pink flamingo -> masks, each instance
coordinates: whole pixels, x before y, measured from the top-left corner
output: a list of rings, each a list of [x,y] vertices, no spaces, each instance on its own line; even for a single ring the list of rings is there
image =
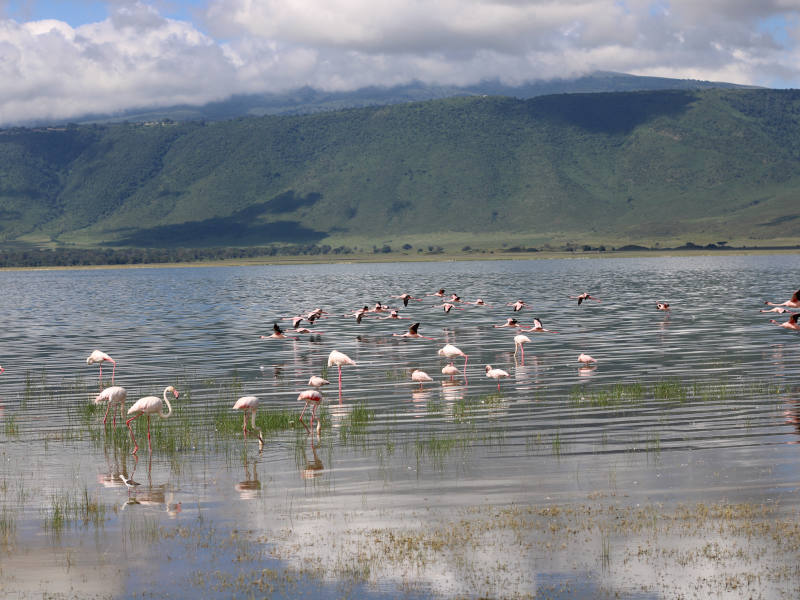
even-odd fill
[[[331,383],[328,380],[318,376],[311,376],[308,382],[309,387],[310,386],[318,389],[323,386]]]
[[[771,313],[773,312],[779,314],[783,314],[787,313],[794,314],[788,309],[781,306],[777,306],[770,309],[762,309],[758,312],[763,313]]]
[[[517,354],[517,350],[520,350],[521,354],[521,361],[524,366],[524,344],[531,342],[530,338],[523,334],[519,334],[514,337],[515,346],[515,350],[514,354],[515,358]]]
[[[339,377],[338,387],[340,399],[342,394],[341,371],[341,365],[356,365],[356,363],[345,354],[335,350],[330,353],[328,360],[328,367],[336,365],[338,369],[338,379]]]
[[[434,339],[419,334],[418,330],[420,323],[418,322],[411,325],[406,333],[402,334],[398,334],[394,333],[393,336],[397,337],[420,338],[430,340]]]
[[[460,373],[458,369],[455,367],[453,362],[451,362],[444,367],[443,367],[441,371],[443,375],[450,377],[450,381],[454,381],[454,377]]]
[[[451,344],[446,344],[445,346],[438,350],[438,355],[446,357],[447,359],[451,360],[458,356],[461,356],[465,358],[463,370],[466,379],[466,369],[468,357],[465,353],[455,346]]]
[[[766,300],[765,304],[771,306],[782,306],[790,308],[800,308],[800,290],[795,291],[791,297],[791,299],[782,303],[773,303]]]
[[[506,322],[504,324],[500,325],[495,325],[492,327],[496,328],[513,327],[511,328],[518,327],[518,324],[519,325],[517,320],[513,318],[507,318]]]
[[[0,374],[4,372],[5,369],[1,366],[0,367]]]
[[[117,362],[107,354],[99,350],[94,350],[86,360],[86,365],[91,365],[99,363],[100,367],[100,382],[102,385],[102,364],[104,361],[112,363],[112,384],[113,386],[116,363]]]
[[[577,296],[569,296],[570,299],[576,299],[579,306],[585,300],[592,300],[600,303],[600,300],[592,296],[588,292],[584,292]]]
[[[271,338],[276,339],[292,339],[297,340],[300,338],[286,336],[283,331],[278,325],[277,323],[273,323],[273,333],[268,336],[260,336],[260,339],[267,339]]]
[[[657,310],[664,311],[670,311],[670,306],[668,303],[664,302],[660,302],[656,304]]]
[[[524,302],[524,301],[520,299],[513,303],[508,303],[505,305],[513,307],[513,311],[516,312],[520,311],[524,308],[530,306]]]
[[[119,407],[121,419],[124,414],[124,405],[126,401],[127,395],[126,389],[118,385],[106,388],[99,393],[94,400],[94,404],[98,405],[103,403],[107,403],[107,407],[104,415],[103,424],[106,425],[107,421],[107,416],[110,408],[114,405],[113,420],[113,426],[116,427],[116,419],[117,407]]]
[[[150,415],[155,414],[162,418],[168,418],[172,413],[172,407],[166,395],[171,392],[176,400],[179,396],[179,392],[172,386],[169,386],[164,389],[163,396],[163,403],[166,403],[168,410],[167,414],[163,412],[162,399],[154,396],[149,396],[141,398],[132,405],[127,412],[128,415],[135,415],[126,421],[126,425],[129,429],[134,448],[131,454],[136,455],[138,448],[130,423],[134,420],[143,415],[147,415],[147,427],[148,449],[152,452],[151,447],[150,424]]]
[[[800,318],[800,313],[793,313],[790,317],[788,321],[781,323],[773,319],[770,319],[770,322],[783,328],[799,331],[800,329],[800,323],[798,323],[798,318]]]
[[[310,434],[313,429],[314,419],[318,408],[322,399],[321,393],[315,389],[302,391],[298,396],[297,400],[306,402],[300,415],[299,420]],[[302,418],[309,405],[312,405],[311,414],[310,425],[306,425]],[[318,434],[321,426],[320,421],[317,422],[317,432]]]
[[[585,354],[586,353],[582,353],[578,356],[577,360],[582,363],[584,364],[597,363],[597,360],[589,355]]]
[[[497,381],[497,387],[500,391],[500,379],[509,377],[509,373],[501,369],[494,368],[490,365],[485,365],[486,376],[493,379]]]
[[[542,322],[538,318],[534,318],[532,327],[526,328],[520,328],[520,331],[529,332],[537,332],[560,333],[552,330],[544,329]]]
[[[419,389],[422,390],[423,388],[423,383],[433,381],[433,379],[425,372],[421,370],[416,369],[412,371],[411,376],[412,381],[419,383]]]
[[[245,396],[238,398],[232,408],[234,410],[239,410],[243,411],[243,430],[245,442],[247,438],[247,417],[250,416],[251,420],[251,428],[258,432],[259,451],[263,450],[264,441],[261,429],[255,426],[255,420],[259,402],[258,398],[255,396]]]
[[[403,293],[403,294],[396,296],[392,296],[392,298],[397,298],[402,300],[403,302],[404,307],[408,307],[408,302],[411,300],[421,301],[421,299],[417,298],[415,298],[409,294],[407,293]]]

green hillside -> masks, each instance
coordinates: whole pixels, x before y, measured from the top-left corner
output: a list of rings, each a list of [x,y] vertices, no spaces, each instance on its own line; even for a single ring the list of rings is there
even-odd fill
[[[271,116],[210,123],[114,124],[0,131],[0,244],[183,247],[266,245],[276,242],[469,245],[595,243],[615,244],[731,241],[750,245],[800,242],[800,205],[796,191],[800,182],[800,91],[714,90],[551,95],[525,100],[497,97],[460,98],[296,116]]]

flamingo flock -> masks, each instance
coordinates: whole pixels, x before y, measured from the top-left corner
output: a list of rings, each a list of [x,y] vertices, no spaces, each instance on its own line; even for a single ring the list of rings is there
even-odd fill
[[[111,386],[103,388],[93,399],[94,404],[106,406],[102,422],[105,427],[110,411],[112,416],[112,427],[116,428],[117,412],[123,419],[127,397],[126,388],[114,384],[117,361],[104,352],[95,349],[86,359],[86,365],[100,365],[99,383],[102,389],[102,369],[104,362],[112,365]],[[139,448],[131,424],[143,415],[147,421],[148,449],[152,452],[150,425],[151,415],[166,419],[174,412],[168,396],[179,399],[179,391],[173,386],[166,386],[161,397],[147,396],[139,399],[126,411],[129,418],[125,421],[133,446],[132,454],[136,455]],[[329,380],[313,374],[308,381],[309,389],[300,392],[297,399],[305,403],[298,419],[307,431],[319,433],[321,423],[316,413],[323,400],[322,387],[330,384]],[[544,327],[539,317],[533,317],[530,325],[522,324],[520,317],[506,317],[506,322],[491,327],[514,329],[514,360],[520,354],[522,366],[525,361],[525,344],[531,344],[533,340],[524,333],[559,333]],[[436,353],[448,361],[441,369],[442,375],[452,384],[457,376],[463,376],[464,384],[468,383],[468,354],[451,343],[445,343]],[[770,309],[760,309],[762,313],[788,314],[788,320],[783,323],[770,318],[770,323],[791,331],[800,331],[800,312],[792,312],[800,307],[800,288],[786,301],[777,303],[768,301],[763,303]],[[259,405],[258,396],[248,395],[237,399],[232,409],[243,412],[242,430],[245,442],[249,432],[255,432],[260,452],[264,445],[263,431],[256,426],[256,415]],[[441,308],[447,313],[454,309],[465,310],[455,304],[477,307],[489,306],[481,299],[470,302],[453,293],[446,297],[444,288],[424,296],[442,298]],[[332,350],[328,356],[327,367],[337,367],[339,401],[342,402],[343,386],[342,366],[357,367],[358,363],[339,350]],[[390,316],[378,318],[400,319],[397,309],[376,301],[372,309],[365,305],[346,316],[356,316],[358,325],[362,326],[362,318],[369,315],[388,312]],[[292,332],[312,333],[299,325],[304,319],[313,324],[331,314],[319,308],[292,318]],[[415,368],[409,372],[411,381],[420,390],[435,379],[421,368]],[[486,364],[484,368],[485,376],[495,382],[499,392],[502,380],[511,376],[508,371]],[[403,333],[391,333],[392,338],[436,340],[419,334],[420,322],[416,321]],[[582,351],[577,358],[582,371],[597,369],[598,359]],[[301,338],[287,336],[276,320],[271,334],[260,339],[287,340],[297,341]],[[520,300],[504,304],[517,315],[525,308],[530,309],[532,305]],[[404,310],[408,308],[410,302],[423,300],[406,292],[391,297],[402,300]],[[587,300],[601,302],[587,292],[568,297],[580,305]],[[669,318],[671,305],[663,300],[656,303],[657,310],[667,313],[665,319]],[[458,358],[464,358],[463,368],[458,369],[453,362]],[[307,425],[303,418],[310,409],[310,421]],[[122,477],[126,486],[139,485]],[[0,375],[5,370],[0,365]]]

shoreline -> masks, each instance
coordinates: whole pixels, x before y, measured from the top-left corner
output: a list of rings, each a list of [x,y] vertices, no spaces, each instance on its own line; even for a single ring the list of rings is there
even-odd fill
[[[398,253],[380,254],[366,253],[343,256],[313,255],[255,257],[244,259],[226,259],[220,260],[127,264],[69,265],[32,266],[18,267],[0,267],[0,271],[85,270],[108,269],[223,267],[240,266],[259,266],[392,263],[403,262],[454,262],[524,260],[640,258],[653,257],[728,256],[761,255],[800,254],[800,248],[768,249],[751,248],[743,249],[714,249],[698,248],[698,249],[607,251],[572,251],[505,252],[498,251],[455,253],[445,253],[417,255],[409,253]]]

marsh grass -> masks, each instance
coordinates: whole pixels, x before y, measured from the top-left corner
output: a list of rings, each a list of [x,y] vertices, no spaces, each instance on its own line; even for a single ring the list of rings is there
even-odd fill
[[[366,402],[360,402],[353,405],[352,410],[347,414],[340,427],[339,431],[340,439],[343,444],[354,443],[364,443],[369,423],[373,421],[375,416],[375,411],[369,408]]]
[[[85,487],[82,492],[76,495],[68,491],[53,493],[50,497],[50,505],[45,510],[43,526],[46,531],[55,534],[61,533],[66,527],[76,525],[101,527],[106,519],[106,506],[90,495],[89,490]]]
[[[0,511],[0,548],[7,549],[13,545],[16,533],[16,521],[13,513],[5,506]]]

